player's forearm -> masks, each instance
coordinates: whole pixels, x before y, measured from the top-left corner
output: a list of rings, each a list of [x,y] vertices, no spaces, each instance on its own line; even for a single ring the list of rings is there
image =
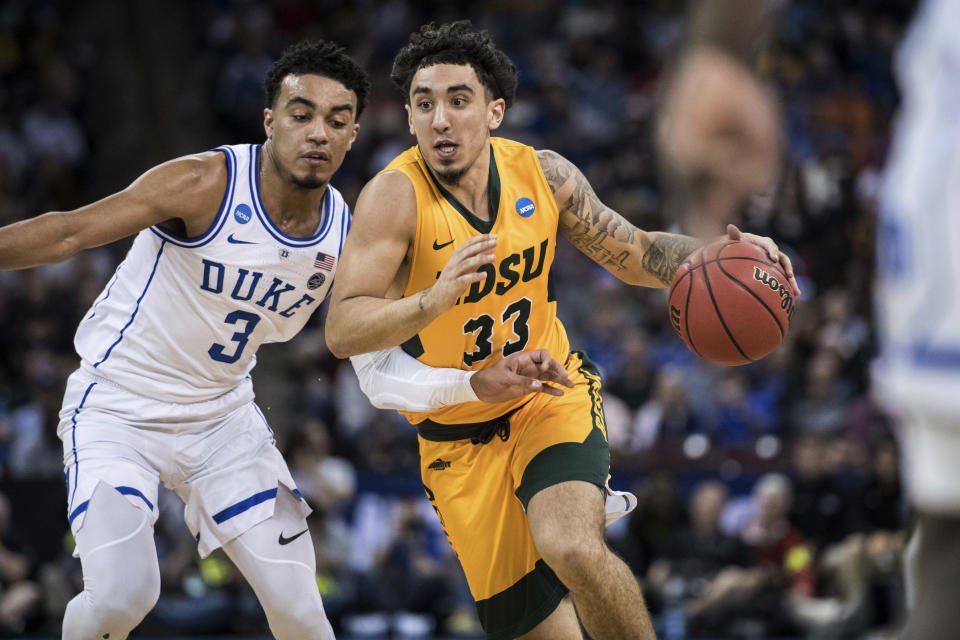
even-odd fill
[[[403,411],[432,411],[448,405],[480,400],[471,383],[471,379],[475,372],[449,368],[433,368],[422,363],[395,347],[386,350],[350,357],[357,375],[361,389],[375,407],[382,409],[393,409]]]
[[[369,296],[358,296],[344,299],[332,304],[327,318],[325,332],[328,348],[336,357],[343,358],[397,346],[413,337],[442,312],[432,307],[427,289],[410,296],[397,299],[386,299]]]
[[[681,264],[694,250],[704,244],[703,240],[684,235],[662,232],[647,232],[642,257],[640,261],[640,271],[633,276],[642,286],[659,287],[665,287],[669,285]]]
[[[698,0],[694,5],[689,21],[688,47],[705,46],[718,48],[730,54],[751,68],[769,43],[775,12],[775,0]]]
[[[22,269],[62,261],[74,254],[80,248],[73,238],[67,213],[52,212],[31,219],[17,222],[0,228],[0,269]]]

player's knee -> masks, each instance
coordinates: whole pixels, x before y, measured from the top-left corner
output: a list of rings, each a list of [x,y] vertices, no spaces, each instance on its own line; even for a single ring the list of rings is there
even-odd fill
[[[160,574],[148,516],[133,506],[111,487],[100,484],[94,492],[83,527],[78,536],[78,542],[84,573],[84,592],[71,602],[64,620],[64,639],[98,637],[124,638],[141,621],[157,602],[160,591]]]
[[[278,640],[332,640],[333,636],[326,618],[320,597],[318,593],[314,595],[300,597],[280,603],[269,603],[273,609],[269,618],[271,630]]]
[[[64,619],[63,640],[84,640],[93,632],[99,637],[125,638],[143,619],[156,603],[160,590],[159,576],[133,576],[127,572],[101,577],[93,575],[85,577],[86,588],[69,605]]]
[[[575,588],[575,584],[583,582],[589,582],[589,577],[593,574],[602,566],[606,552],[605,546],[601,542],[563,535],[551,535],[537,541],[537,548],[544,560],[568,587]]]
[[[101,611],[103,617],[107,622],[105,628],[112,626],[129,630],[134,628],[156,604],[160,593],[160,580],[159,571],[139,571],[134,575],[120,568],[116,573],[95,582],[100,588],[90,590],[95,609]]]

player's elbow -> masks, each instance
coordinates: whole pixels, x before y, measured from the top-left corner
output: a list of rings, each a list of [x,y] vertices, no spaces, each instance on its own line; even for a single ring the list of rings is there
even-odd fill
[[[346,359],[359,353],[358,351],[352,350],[342,343],[333,341],[328,337],[326,342],[329,351],[338,359]]]
[[[341,339],[340,333],[332,324],[328,319],[325,331],[325,337],[326,345],[331,354],[340,359],[344,359],[356,354],[350,353],[344,340]]]
[[[355,349],[350,340],[349,333],[346,329],[346,324],[340,321],[339,317],[335,317],[331,312],[327,319],[325,331],[325,339],[328,350],[336,357],[342,359],[357,355],[362,352]]]
[[[75,235],[70,235],[63,238],[49,247],[51,255],[45,256],[44,262],[48,264],[61,262],[73,256],[83,250],[87,248],[81,240]]]

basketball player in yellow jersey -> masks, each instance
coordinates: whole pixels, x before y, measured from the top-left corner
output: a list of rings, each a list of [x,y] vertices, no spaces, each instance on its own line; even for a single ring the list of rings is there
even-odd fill
[[[421,471],[426,491],[463,566],[488,639],[518,638],[569,640],[582,638],[578,617],[595,640],[655,637],[637,584],[629,569],[604,543],[604,485],[610,468],[598,373],[585,356],[571,349],[558,317],[549,279],[559,229],[575,246],[629,284],[666,287],[682,260],[701,242],[685,236],[641,231],[599,201],[580,171],[559,154],[492,137],[516,91],[516,67],[482,31],[462,22],[421,28],[394,60],[392,79],[406,93],[410,128],[418,144],[398,157],[365,187],[355,209],[353,228],[343,252],[340,276],[333,287],[325,336],[333,354],[343,357],[401,344],[425,364],[474,370],[523,349],[545,349],[553,359],[563,362],[574,385],[561,396],[536,394],[494,405],[469,402],[426,413],[406,413],[420,434]],[[728,235],[759,243],[776,259],[781,259],[772,240],[743,234],[732,226]],[[784,269],[792,276],[791,264],[783,257]]]

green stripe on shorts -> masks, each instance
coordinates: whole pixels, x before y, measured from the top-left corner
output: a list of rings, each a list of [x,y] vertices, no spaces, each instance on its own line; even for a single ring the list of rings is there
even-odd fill
[[[531,498],[542,489],[567,481],[578,480],[589,482],[602,489],[605,485],[609,471],[610,459],[608,444],[600,428],[594,428],[582,443],[562,443],[550,446],[536,455],[526,467],[520,484],[515,493],[526,509]]]
[[[508,588],[487,599],[477,601],[478,615],[486,634],[487,640],[511,640],[530,631],[549,616],[556,608],[569,590],[542,559],[537,561],[534,569]]]
[[[591,416],[593,428],[582,443],[571,442],[555,444],[539,452],[528,464],[515,494],[521,500],[525,511],[531,498],[542,489],[567,481],[578,480],[589,482],[603,489],[609,473],[610,461],[609,447],[604,432],[605,421],[600,393],[600,376],[595,366],[584,354],[577,352],[583,361],[580,369],[588,380],[589,394],[591,398]]]

